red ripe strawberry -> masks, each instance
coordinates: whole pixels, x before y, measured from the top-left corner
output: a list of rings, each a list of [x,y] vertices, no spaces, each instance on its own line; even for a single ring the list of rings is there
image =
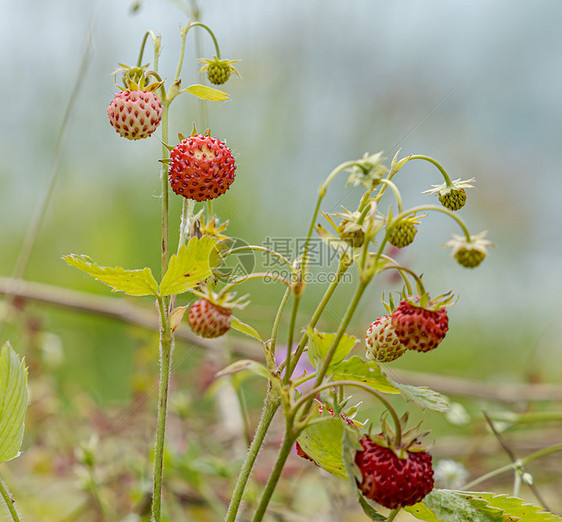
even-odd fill
[[[231,310],[217,305],[204,298],[200,298],[191,306],[188,317],[189,324],[193,332],[198,335],[205,338],[214,338],[222,336],[229,330],[232,319]]]
[[[169,165],[169,180],[173,191],[177,194],[196,201],[205,201],[219,197],[227,191],[234,180],[236,166],[231,150],[217,138],[203,135],[196,135],[182,140],[171,152],[171,159]]]
[[[438,304],[431,303],[431,300],[422,307],[419,297],[414,297],[407,300],[402,300],[398,306],[391,315],[393,327],[396,335],[406,349],[410,349],[422,352],[426,352],[435,349],[441,343],[448,329],[448,318],[446,309]]]
[[[376,319],[368,328],[365,339],[367,347],[367,358],[382,362],[390,362],[401,356],[404,352],[405,348],[396,334],[392,325],[392,320],[390,316],[386,315]]]
[[[390,448],[379,445],[368,436],[364,436],[359,440],[364,450],[356,452],[355,461],[361,473],[362,478],[358,485],[364,496],[389,509],[413,505],[419,502],[429,493],[433,490],[434,485],[431,455],[425,451],[405,451],[405,458],[399,458],[394,451]]]
[[[147,92],[140,90],[130,91],[126,90],[116,94],[107,111],[109,118],[111,124],[119,135],[130,140],[137,140],[147,138],[155,131],[160,123],[163,110],[161,104],[160,99],[152,92]]]

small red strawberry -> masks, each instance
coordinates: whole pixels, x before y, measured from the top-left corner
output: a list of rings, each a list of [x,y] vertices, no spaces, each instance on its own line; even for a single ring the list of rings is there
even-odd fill
[[[234,158],[230,149],[222,142],[214,137],[199,134],[184,139],[171,151],[168,174],[172,190],[177,194],[196,201],[205,201],[219,197],[227,191],[234,180],[236,167]]]
[[[213,303],[207,299],[202,297],[193,303],[190,309],[188,317],[188,321],[191,328],[194,333],[204,338],[215,338],[224,335],[230,328],[232,318],[231,313],[231,309],[222,307]]]
[[[161,104],[160,99],[152,92],[137,90],[131,91],[125,90],[116,94],[107,111],[109,118],[111,124],[119,135],[130,140],[136,140],[148,138],[156,130],[160,123],[163,110]]]
[[[405,348],[422,352],[426,352],[435,349],[441,343],[448,329],[448,319],[447,312],[444,306],[448,304],[451,298],[447,298],[444,302],[430,301],[426,294],[424,300],[417,297],[410,297],[401,301],[391,315],[393,327],[396,335]]]
[[[394,509],[415,504],[419,502],[429,493],[433,490],[434,485],[431,455],[425,451],[417,451],[415,445],[402,452],[404,458],[400,458],[393,449],[378,443],[381,435],[374,437],[377,442],[367,435],[358,440],[364,449],[356,453],[355,462],[361,473],[361,482],[358,481],[358,485],[364,496],[389,509]]]
[[[396,334],[392,325],[392,320],[389,314],[376,319],[369,327],[366,334],[367,358],[381,362],[390,362],[401,356],[404,352],[405,348]]]

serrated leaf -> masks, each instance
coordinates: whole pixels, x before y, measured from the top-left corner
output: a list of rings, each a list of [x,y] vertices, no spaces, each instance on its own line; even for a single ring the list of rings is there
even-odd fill
[[[177,255],[173,255],[170,259],[167,272],[164,276],[160,285],[160,292],[162,296],[173,295],[182,293],[192,288],[199,282],[211,276],[213,267],[215,266],[218,259],[218,253],[216,247],[217,239],[210,236],[204,236],[199,239],[195,237],[191,238],[188,244],[181,247]]]
[[[245,359],[237,361],[226,367],[220,371],[215,375],[218,377],[222,377],[228,375],[230,375],[244,371],[249,371],[255,374],[270,380],[271,375],[265,366],[258,362],[253,360]]]
[[[308,357],[312,365],[318,368],[322,364],[328,353],[331,347],[336,335],[335,333],[326,333],[318,332],[310,327],[307,332],[309,337],[308,350]],[[344,334],[339,343],[330,362],[330,367],[339,364],[350,352],[357,342],[357,338]]]
[[[365,514],[372,520],[379,522],[383,522],[388,519],[377,512],[375,508],[370,505],[364,497],[358,487],[356,477],[356,468],[354,458],[355,452],[363,447],[358,443],[359,435],[357,431],[350,429],[344,429],[342,439],[342,458],[347,475],[352,487]],[[361,479],[359,471],[359,475],[358,479]]]
[[[486,502],[489,507],[502,510],[504,514],[521,522],[551,522],[560,521],[561,518],[551,513],[547,512],[542,508],[529,503],[520,498],[500,494],[490,493],[467,493],[459,492],[460,495],[465,497],[470,501],[482,500]]]
[[[212,101],[222,101],[230,99],[227,93],[204,85],[198,84],[192,84],[181,92],[187,92],[200,98],[205,100]]]
[[[344,427],[341,419],[337,417],[333,417],[328,413],[324,414],[325,419],[320,422],[315,423],[307,427],[298,438],[299,444],[305,453],[311,458],[322,468],[332,474],[340,478],[347,479],[347,474],[342,456],[342,439]]]
[[[399,391],[387,378],[382,372],[376,362],[372,361],[365,361],[358,356],[353,356],[348,359],[342,361],[336,365],[332,366],[328,369],[328,374],[332,375],[335,380],[350,380],[363,383],[381,392],[397,394]]]
[[[254,328],[247,324],[232,316],[231,327],[232,328],[259,341],[263,345],[263,340],[259,334]]]
[[[406,400],[413,402],[418,405],[422,409],[429,409],[440,412],[447,412],[449,409],[449,403],[447,397],[444,396],[428,387],[423,386],[419,387],[405,384],[401,384],[391,380],[393,386],[397,388]]]
[[[438,519],[433,511],[426,506],[423,501],[412,506],[408,506],[403,508],[403,509],[411,514],[416,518],[428,522],[443,522],[442,519]]]
[[[487,505],[485,501],[472,498],[467,498],[463,492],[448,490],[438,490],[431,491],[424,499],[423,504],[434,513],[436,520],[444,522],[449,522],[470,520],[472,522],[507,522],[502,511]]]
[[[20,360],[7,341],[3,346],[0,355],[0,463],[10,460],[18,456],[23,438],[25,416],[28,403],[27,376],[24,360]]]
[[[118,266],[114,267],[107,267],[101,266],[95,262],[87,255],[78,255],[72,254],[62,257],[68,264],[88,274],[97,280],[111,287],[113,292],[122,291],[127,294],[133,296],[158,295],[158,284],[154,278],[150,269],[146,267],[142,269],[128,270]]]

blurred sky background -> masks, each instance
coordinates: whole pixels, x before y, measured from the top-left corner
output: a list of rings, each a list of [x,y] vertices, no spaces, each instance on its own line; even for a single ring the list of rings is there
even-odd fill
[[[474,342],[493,337],[498,353],[510,358],[513,344],[519,346],[516,358],[523,367],[530,358],[550,364],[554,376],[562,361],[562,222],[559,199],[562,192],[562,4],[557,0],[519,1],[371,0],[323,1],[201,0],[201,20],[215,30],[223,58],[242,60],[237,66],[243,79],[232,78],[224,88],[233,99],[208,107],[208,121],[215,135],[226,140],[238,159],[237,182],[215,206],[221,217],[231,219],[231,233],[258,244],[267,237],[304,236],[316,199],[318,186],[335,165],[377,151],[426,154],[438,159],[453,178],[478,178],[461,215],[473,233],[487,230],[496,247],[478,270],[461,269],[441,246],[458,228],[442,215],[431,215],[402,259],[418,271],[435,294],[452,290],[461,296],[451,315],[464,324],[463,336],[473,335]],[[134,15],[129,1],[54,0],[47,2],[2,0],[0,11],[2,108],[4,125],[0,126],[0,212],[1,275],[10,275],[32,213],[43,196],[61,123],[92,28],[93,51],[61,151],[60,176],[25,277],[31,280],[108,294],[104,287],[67,268],[59,257],[71,252],[87,253],[102,264],[158,268],[159,222],[159,143],[156,138],[140,143],[119,139],[108,123],[106,109],[115,91],[111,74],[119,63],[133,64],[146,29],[162,34],[161,76],[174,77],[179,47],[178,25],[188,18],[173,2],[146,0]],[[442,181],[431,164],[410,162],[396,179],[406,206],[438,202],[419,193]],[[185,95],[174,102],[170,136],[190,132],[193,120],[200,125],[197,101]],[[323,209],[336,212],[341,204],[352,209],[359,192],[346,190],[344,176],[333,184]],[[190,32],[183,75],[185,85],[197,82],[194,41]],[[381,313],[379,290],[368,296],[361,313],[364,319]],[[199,33],[205,56],[211,58],[215,50],[204,32]],[[148,46],[144,62],[153,61]]]

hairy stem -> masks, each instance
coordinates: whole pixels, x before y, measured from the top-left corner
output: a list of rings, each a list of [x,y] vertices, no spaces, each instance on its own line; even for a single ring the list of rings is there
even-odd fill
[[[239,474],[227,513],[225,520],[227,522],[234,522],[240,506],[245,488],[251,473],[253,466],[261,448],[270,425],[280,404],[280,397],[270,389],[266,397],[260,420],[253,439]]]
[[[14,522],[19,522],[20,520],[15,505],[14,501],[11,496],[3,480],[0,477],[0,492],[6,504],[8,510]]]

